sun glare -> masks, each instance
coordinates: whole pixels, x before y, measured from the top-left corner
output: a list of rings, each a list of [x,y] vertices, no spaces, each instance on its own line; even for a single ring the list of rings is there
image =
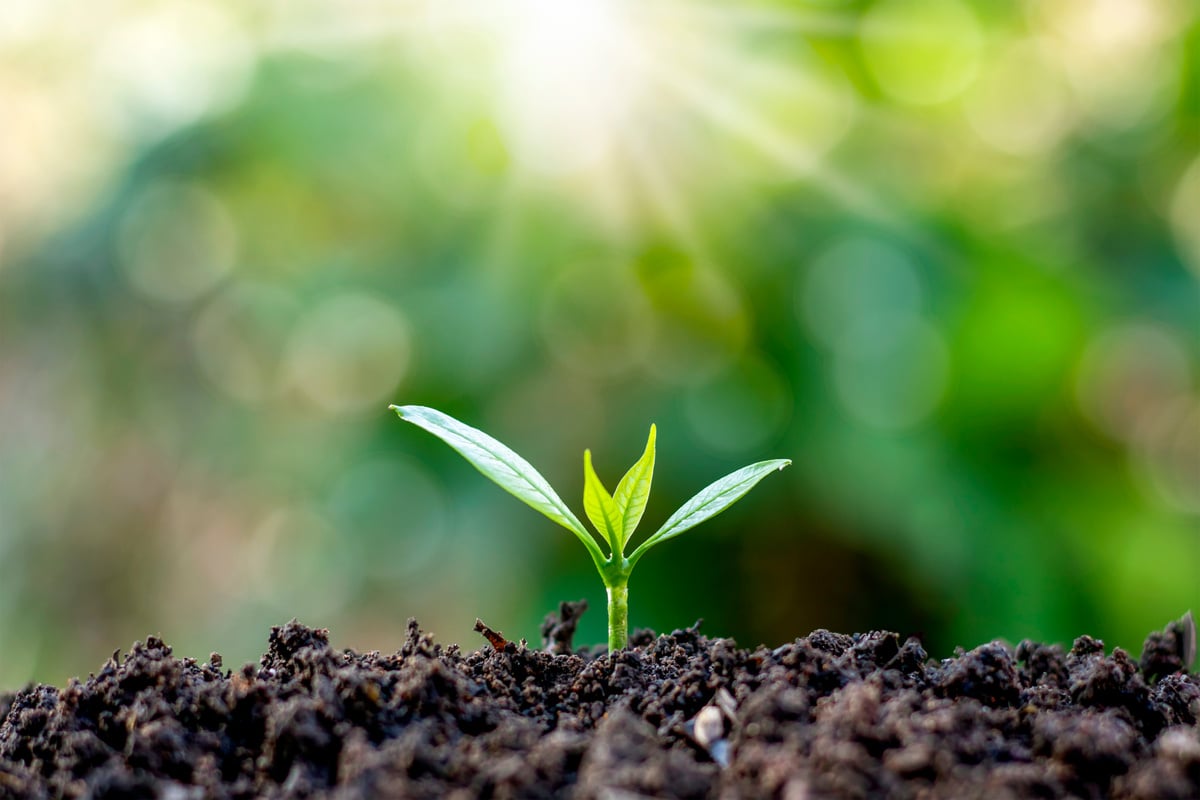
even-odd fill
[[[514,0],[512,14],[508,16],[502,42],[499,97],[501,125],[519,161],[538,171],[562,174],[600,166],[614,155],[622,129],[636,122],[635,110],[640,90],[635,64],[643,57],[641,35],[632,24],[625,4],[611,0]]]
[[[809,36],[853,39],[859,32],[854,15],[824,6],[777,8],[747,7],[716,0],[410,0],[424,11],[407,15],[424,23],[390,29],[431,60],[422,65],[449,96],[478,98],[481,121],[495,130],[511,170],[506,173],[514,193],[549,191],[579,207],[610,233],[639,231],[647,225],[678,236],[694,249],[703,249],[695,219],[714,195],[735,203],[742,190],[762,182],[803,181],[819,187],[837,201],[872,217],[882,216],[826,157],[850,131],[862,102],[846,74],[814,45]],[[328,37],[344,45],[346,37],[326,29],[305,39]],[[704,175],[702,196],[697,195],[697,175]]]
[[[490,6],[488,29],[495,60],[493,102],[495,121],[520,175],[552,183],[619,228],[632,219],[639,225],[651,220],[701,248],[689,216],[696,206],[687,196],[687,176],[703,172],[713,181],[808,180],[847,203],[843,179],[824,168],[821,158],[847,131],[858,101],[847,79],[814,54],[804,37],[810,26],[825,36],[854,33],[828,12],[813,16],[791,11],[780,33],[764,33],[761,19],[736,8],[711,3],[668,0],[509,0]]]

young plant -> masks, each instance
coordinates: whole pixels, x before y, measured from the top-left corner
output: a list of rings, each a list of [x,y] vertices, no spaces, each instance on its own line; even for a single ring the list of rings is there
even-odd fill
[[[656,532],[626,556],[625,550],[642,517],[647,502],[654,470],[656,428],[652,424],[644,453],[609,494],[593,469],[590,450],[584,451],[584,511],[611,553],[605,556],[598,543],[547,482],[530,464],[497,440],[437,410],[421,406],[394,406],[390,408],[402,418],[441,438],[485,475],[505,490],[576,535],[588,551],[606,587],[608,599],[609,650],[614,651],[626,647],[628,632],[628,580],[633,568],[649,549],[681,534],[729,507],[772,471],[781,470],[792,462],[786,459],[767,460],[746,466],[712,483],[679,508]]]

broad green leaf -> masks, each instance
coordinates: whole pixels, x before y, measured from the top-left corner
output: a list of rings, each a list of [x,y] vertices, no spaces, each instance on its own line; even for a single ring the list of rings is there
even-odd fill
[[[424,429],[438,437],[464,457],[483,474],[511,494],[578,536],[595,558],[602,555],[594,539],[547,482],[530,464],[506,446],[484,433],[432,408],[420,406],[393,406],[392,409],[403,419]]]
[[[584,494],[583,498],[585,511],[593,525],[614,550],[620,547],[620,518],[616,505],[596,474],[593,467],[590,450],[584,450]]]
[[[642,455],[619,482],[613,497],[621,518],[620,533],[622,546],[629,541],[640,522],[646,506],[651,486],[655,462],[656,427],[652,423],[645,449]]]
[[[773,471],[781,470],[792,463],[785,458],[756,463],[740,469],[712,483],[688,501],[667,520],[659,530],[645,541],[631,556],[631,560],[636,560],[650,547],[680,534],[723,511],[743,496],[755,485]]]

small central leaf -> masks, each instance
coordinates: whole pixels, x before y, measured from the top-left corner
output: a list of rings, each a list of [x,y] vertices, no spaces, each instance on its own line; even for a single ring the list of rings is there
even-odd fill
[[[641,521],[647,502],[651,487],[655,462],[656,442],[656,426],[651,424],[646,446],[642,455],[621,480],[617,487],[613,497],[621,519],[620,531],[622,545],[628,542]]]
[[[585,511],[592,524],[615,552],[619,552],[622,544],[620,515],[613,499],[596,474],[592,465],[590,450],[584,450],[584,477],[585,481],[583,502]]]

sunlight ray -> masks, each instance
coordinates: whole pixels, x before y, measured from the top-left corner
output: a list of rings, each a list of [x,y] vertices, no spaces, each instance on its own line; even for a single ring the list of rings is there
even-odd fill
[[[516,172],[534,173],[506,202],[523,202],[555,186],[577,197],[609,231],[627,231],[638,226],[638,204],[630,195],[642,194],[653,215],[691,249],[703,251],[703,241],[692,218],[699,210],[679,183],[691,174],[677,163],[690,158],[704,163],[736,141],[749,149],[729,156],[736,161],[756,152],[765,161],[757,169],[780,173],[789,180],[810,182],[847,208],[892,227],[904,228],[895,214],[822,157],[849,129],[861,107],[844,75],[809,52],[806,36],[848,37],[858,32],[858,19],[839,10],[728,6],[672,0],[650,0],[642,5],[612,0],[581,0],[581,6],[562,9],[549,0],[444,0],[407,0],[408,15],[387,15],[376,5],[324,29],[289,31],[293,41],[337,46],[378,37],[434,38],[441,53],[454,52],[455,42],[480,44],[474,57],[492,65],[499,123]],[[752,52],[745,41],[766,32],[800,39],[798,49]],[[661,122],[656,136],[646,131]]]
[[[893,227],[903,227],[902,221],[851,180],[825,167],[792,137],[767,122],[728,93],[717,91],[690,78],[678,70],[670,69],[660,62],[655,62],[654,72],[662,86],[672,92],[719,126],[743,138],[771,158],[794,179],[805,178],[813,180],[833,197],[855,212]]]
[[[625,139],[625,145],[639,183],[645,192],[652,207],[677,240],[689,254],[706,261],[709,257],[706,246],[680,194],[677,182],[672,180],[660,161],[655,158],[652,147],[646,140],[645,135],[637,131],[627,131]]]

